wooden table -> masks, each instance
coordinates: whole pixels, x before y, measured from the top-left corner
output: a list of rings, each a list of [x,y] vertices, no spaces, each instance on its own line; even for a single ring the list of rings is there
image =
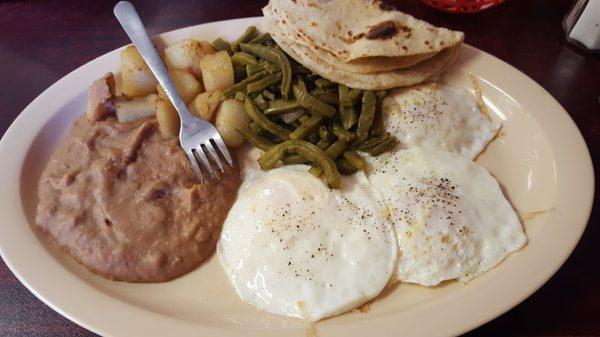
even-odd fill
[[[510,0],[496,8],[476,15],[454,15],[436,11],[415,0],[395,1],[398,8],[434,24],[465,31],[467,42],[508,62],[538,82],[560,102],[576,122],[588,143],[596,168],[600,166],[600,56],[591,56],[565,43],[561,23],[572,2],[568,0]],[[74,69],[98,56],[129,42],[112,15],[113,1],[54,0],[50,1],[0,1],[0,135],[4,132],[25,106],[50,85]],[[600,219],[599,208],[595,207],[588,227],[578,247],[566,263],[548,283],[528,299],[506,314],[470,333],[469,335],[553,336],[576,335],[600,336],[600,242]],[[13,276],[4,263],[0,261],[0,336],[95,336],[89,332],[57,314],[37,299]],[[157,0],[134,1],[152,35],[182,27],[213,21],[259,15],[264,1],[204,0],[167,1]]]

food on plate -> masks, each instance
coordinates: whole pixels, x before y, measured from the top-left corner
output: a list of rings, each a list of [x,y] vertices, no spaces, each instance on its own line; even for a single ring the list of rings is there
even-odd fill
[[[179,146],[177,139],[163,140],[154,119],[148,119],[122,124],[113,118],[92,122],[80,116],[61,146],[52,156],[40,179],[36,223],[75,259],[95,273],[111,279],[134,282],[157,282],[170,280],[195,268],[213,252],[224,220],[236,194],[240,182],[237,170],[229,169],[218,183],[209,181],[199,184],[187,157]]]
[[[122,94],[128,96],[143,96],[155,93],[158,82],[139,52],[134,46],[127,46],[121,53]]]
[[[268,34],[256,36],[256,30],[250,30],[254,35],[245,34],[237,41],[238,47],[230,46],[223,40],[218,40],[219,48],[232,51],[230,59],[237,72],[242,74],[235,83],[223,92],[224,98],[232,98],[244,102],[245,109],[252,122],[244,127],[236,126],[238,133],[255,146],[266,152],[259,161],[263,169],[272,169],[281,162],[285,164],[310,163],[313,167],[310,172],[317,177],[322,175],[330,187],[339,189],[340,173],[349,174],[364,168],[364,159],[355,151],[359,149],[375,155],[388,151],[396,144],[395,137],[384,132],[380,124],[381,101],[385,91],[374,92],[348,88],[321,77],[291,60],[277,46]],[[242,144],[240,140],[232,144]]]
[[[168,71],[169,75],[175,86],[179,94],[185,103],[189,103],[202,92],[204,91],[204,89],[201,82],[200,82],[189,72],[183,70],[177,69],[173,69]],[[158,84],[157,89],[160,96],[167,100],[169,100],[163,88]]]
[[[281,167],[264,173],[257,170],[246,181],[240,189],[238,198],[226,220],[218,247],[218,255],[235,289],[243,300],[263,310],[283,315],[303,318],[312,321],[346,312],[377,296],[386,285],[393,273],[398,252],[393,227],[387,222],[381,195],[373,189],[362,173],[347,178],[341,190],[330,190],[317,179],[306,172],[306,165]]]
[[[109,72],[101,78],[97,80],[90,86],[88,94],[88,102],[86,110],[86,115],[89,120],[98,120],[104,117],[105,115],[114,111],[114,106],[112,99],[115,94],[115,81],[114,74]]]
[[[159,127],[160,132],[164,139],[165,138],[178,137],[179,133],[180,125],[180,118],[175,108],[171,103],[171,102],[161,97],[157,97],[155,109],[156,109],[156,116]]]
[[[119,96],[114,99],[114,111],[117,118],[120,123],[125,123],[154,116],[156,109],[156,102],[159,97],[155,94],[151,94],[147,96],[129,97]]]
[[[219,91],[215,91],[211,92],[204,92],[195,97],[192,101],[188,106],[188,110],[193,114],[205,120],[210,121],[212,120],[215,113],[218,108],[220,103],[222,99],[222,93]]]
[[[400,254],[395,275],[399,281],[434,286],[445,280],[457,279],[467,281],[493,268],[510,254],[521,249],[527,240],[518,216],[503,194],[498,182],[483,167],[460,155],[443,151],[415,148],[387,154],[372,159],[372,170],[368,173],[369,181],[385,195],[389,211],[397,235]]]
[[[451,65],[457,56],[464,37],[463,33],[433,26],[377,1],[341,0],[320,1],[304,0],[293,1],[271,0],[263,10],[271,36],[285,52],[311,70],[332,81],[343,84],[349,87],[367,90],[378,90],[411,85],[434,79]]]
[[[232,147],[237,147],[244,143],[245,139],[236,129],[243,129],[247,128],[251,121],[250,117],[246,113],[243,102],[233,99],[227,99],[222,101],[216,112],[215,125],[225,144]]]
[[[219,90],[222,91],[228,88],[234,84],[234,75],[233,66],[228,53],[225,51],[219,51],[213,54],[207,55],[200,61],[200,67],[202,75],[202,80],[206,90],[210,92]]]
[[[212,54],[216,51],[208,41],[200,41],[192,39],[185,39],[164,49],[164,60],[168,69],[177,69],[184,70],[191,73],[196,79],[201,80],[202,76],[200,65],[201,60],[207,55]]]
[[[52,156],[40,180],[36,223],[67,252],[91,271],[111,279],[134,282],[157,282],[170,280],[192,270],[214,251],[221,227],[240,183],[239,169],[228,167],[217,182],[210,181],[200,184],[176,138],[179,134],[180,122],[178,114],[135,47],[129,46],[121,52],[121,92],[116,91],[114,76],[111,72],[93,83],[89,90],[86,114],[76,121],[64,143]],[[216,52],[207,41],[185,40],[164,50],[170,76],[183,100],[189,104],[191,112],[210,121],[218,109],[217,123],[229,145],[237,145],[242,139],[234,127],[248,127],[249,120],[240,101],[221,103],[221,91],[204,91],[202,68],[214,84],[224,85],[234,80],[226,78],[226,73],[220,73],[230,60],[228,55],[202,63],[204,59]]]
[[[242,177],[238,168],[227,167],[220,180],[199,184],[187,157],[178,145],[179,115],[134,46],[126,47],[121,53],[121,92],[117,92],[112,72],[91,84],[86,114],[76,121],[69,135],[51,159],[40,180],[36,223],[73,257],[94,272],[111,279],[135,282],[167,281],[194,269],[218,246],[218,257],[238,295],[246,302],[268,312],[315,321],[347,312],[378,296],[385,287],[397,280],[431,287],[452,279],[467,281],[491,269],[528,242],[517,215],[493,177],[473,161],[499,131],[501,124],[490,118],[475,80],[475,96],[465,90],[434,82],[456,59],[464,37],[462,33],[432,26],[377,1],[307,0],[271,0],[264,10],[269,33],[261,33],[252,25],[231,43],[219,38],[211,42],[185,39],[162,50],[170,76],[192,115],[213,123],[227,146],[241,148]]]
[[[474,159],[495,136],[500,129],[501,124],[491,120],[489,116],[480,109],[476,96],[471,94],[465,89],[454,88],[447,85],[435,83],[428,83],[413,87],[393,89],[383,100],[382,107],[382,116],[385,129],[397,138],[402,148],[420,147],[426,149],[435,149],[458,153],[469,159]]]

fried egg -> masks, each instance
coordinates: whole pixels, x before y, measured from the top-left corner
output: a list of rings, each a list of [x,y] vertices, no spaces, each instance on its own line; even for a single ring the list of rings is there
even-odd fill
[[[371,167],[367,177],[385,196],[388,207],[388,216],[395,228],[398,240],[399,254],[396,275],[398,280],[428,286],[434,286],[445,280],[456,279],[467,281],[493,268],[513,252],[522,248],[528,241],[517,215],[503,194],[498,183],[485,168],[457,154],[444,151],[415,148],[369,158]]]
[[[386,285],[394,271],[397,257],[397,243],[393,227],[386,219],[382,196],[371,186],[362,172],[342,179],[342,190],[331,190],[320,180],[307,173],[308,166],[296,165],[277,168],[264,173],[251,175],[241,188],[238,197],[224,224],[218,247],[218,256],[238,295],[246,302],[268,312],[314,321],[348,311],[377,296]]]
[[[478,155],[495,136],[501,127],[500,123],[493,121],[485,114],[480,111],[476,97],[464,89],[460,89],[441,84],[429,83],[413,87],[395,89],[382,100],[382,112],[383,122],[386,130],[397,137],[402,148],[422,147],[426,149],[443,150],[460,154],[466,158],[473,159]]]

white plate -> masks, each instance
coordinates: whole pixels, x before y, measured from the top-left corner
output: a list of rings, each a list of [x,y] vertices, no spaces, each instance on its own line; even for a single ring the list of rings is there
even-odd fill
[[[509,65],[473,47],[465,46],[457,63],[445,77],[445,81],[455,86],[470,86],[467,73],[471,72],[480,78],[485,99],[495,117],[502,120],[505,134],[493,142],[479,159],[501,182],[514,206],[521,212],[550,210],[524,223],[530,242],[522,251],[511,256],[500,266],[467,284],[451,282],[435,288],[402,285],[386,293],[373,303],[368,313],[351,313],[317,323],[318,336],[355,336],[397,334],[408,336],[443,336],[459,334],[487,322],[518,304],[542,285],[555,273],[573,250],[585,228],[592,206],[594,182],[591,160],[582,136],[563,108],[539,85]],[[75,117],[84,111],[87,86],[108,71],[118,71],[119,51],[115,50],[77,69],[53,85],[32,102],[13,123],[0,142],[0,212],[2,219],[0,230],[0,251],[9,268],[38,298],[69,319],[99,334],[110,336],[305,336],[303,322],[260,312],[238,301],[215,256],[191,273],[171,282],[159,284],[131,284],[106,280],[90,273],[59,250],[55,244],[36,230],[33,223],[38,179],[48,158],[66,133]],[[159,46],[187,37],[211,40],[219,36],[233,40],[250,24],[263,25],[259,17],[194,26],[163,34],[155,40]]]

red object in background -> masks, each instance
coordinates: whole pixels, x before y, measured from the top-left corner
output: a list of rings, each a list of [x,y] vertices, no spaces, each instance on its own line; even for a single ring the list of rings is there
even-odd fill
[[[503,0],[420,0],[425,3],[435,8],[445,11],[455,13],[476,13],[495,6],[505,1]]]

